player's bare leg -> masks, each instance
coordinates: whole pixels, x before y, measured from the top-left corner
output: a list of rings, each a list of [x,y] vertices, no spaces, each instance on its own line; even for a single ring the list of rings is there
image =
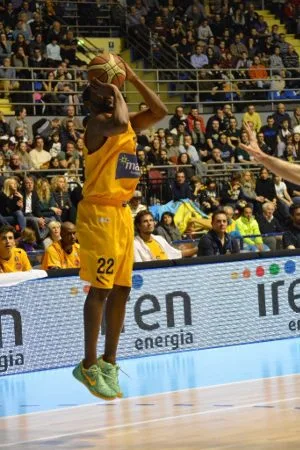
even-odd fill
[[[122,393],[119,385],[118,374],[119,368],[116,364],[116,354],[120,336],[124,322],[127,301],[130,293],[130,288],[116,285],[115,284],[107,299],[105,315],[106,321],[106,332],[105,349],[103,357],[99,359],[99,366],[106,377],[105,380],[108,385],[116,392],[118,397],[122,397]]]
[[[106,376],[102,371],[98,364],[97,357],[97,345],[99,332],[102,319],[105,302],[110,290],[105,290],[93,287],[91,287],[84,306],[84,323],[85,345],[85,359],[74,368],[73,373],[75,378],[86,386],[93,395],[106,400],[112,400],[117,397],[117,392],[106,383]]]

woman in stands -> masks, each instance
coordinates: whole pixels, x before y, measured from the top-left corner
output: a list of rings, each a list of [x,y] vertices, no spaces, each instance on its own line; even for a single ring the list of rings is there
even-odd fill
[[[19,225],[20,230],[23,230],[26,226],[26,219],[23,212],[23,197],[19,190],[19,186],[17,180],[13,177],[5,179],[4,183],[3,190],[0,194],[0,214],[10,223]]]
[[[38,178],[36,185],[36,189],[40,203],[41,211],[43,217],[55,218],[59,221],[62,213],[62,210],[56,206],[55,200],[53,195],[51,191],[51,188],[47,178]]]
[[[46,249],[54,242],[58,242],[61,238],[61,223],[58,221],[53,220],[49,222],[47,226],[49,230],[49,235],[43,242],[44,248]]]
[[[161,219],[157,226],[154,234],[160,235],[161,236],[165,238],[170,245],[173,241],[180,240],[181,240],[181,236],[180,232],[176,226],[174,220],[174,214],[170,212],[166,212],[162,214]]]
[[[177,161],[177,165],[183,166],[184,167],[180,167],[180,171],[183,171],[185,174],[187,180],[190,180],[195,174],[195,168],[193,167],[187,167],[191,165],[191,163],[189,155],[186,153],[181,153],[178,157]]]

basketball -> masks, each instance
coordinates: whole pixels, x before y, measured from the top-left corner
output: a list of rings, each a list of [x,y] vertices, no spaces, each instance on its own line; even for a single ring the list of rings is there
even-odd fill
[[[95,78],[104,83],[114,84],[116,86],[120,89],[123,85],[126,78],[126,69],[124,64],[121,58],[116,55],[104,53],[92,59],[88,65],[88,80],[90,81]]]

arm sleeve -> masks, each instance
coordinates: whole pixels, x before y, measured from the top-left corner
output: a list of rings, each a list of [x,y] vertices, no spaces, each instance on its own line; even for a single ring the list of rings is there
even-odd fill
[[[163,247],[163,249],[166,253],[169,259],[178,259],[182,258],[182,253],[180,250],[176,249],[169,244],[166,240],[159,240],[159,244]]]
[[[28,257],[25,251],[23,252],[22,253],[22,271],[28,271],[32,269],[32,267]]]
[[[200,240],[198,246],[198,251],[197,256],[209,256],[214,255],[214,252],[209,239],[205,236],[203,236]]]
[[[254,235],[258,235],[261,234],[258,223],[255,219],[255,221],[253,225],[253,233]],[[262,244],[263,242],[263,241],[262,237],[256,237],[255,240],[255,244]]]
[[[295,247],[295,242],[293,241],[292,234],[288,231],[286,232],[284,232],[282,241],[283,243],[283,247],[284,249],[291,245],[294,245]]]

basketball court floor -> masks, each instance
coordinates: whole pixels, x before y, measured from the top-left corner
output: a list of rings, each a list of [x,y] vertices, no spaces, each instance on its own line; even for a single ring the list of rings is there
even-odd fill
[[[300,450],[300,342],[298,338],[278,341],[169,354],[121,361],[121,367],[127,375],[121,372],[121,382],[124,389],[125,399],[105,402],[90,395],[84,386],[73,379],[70,368],[0,377],[0,448],[23,449],[88,449],[123,450],[127,449],[156,450],[178,449],[209,450],[219,449],[238,450]]]

